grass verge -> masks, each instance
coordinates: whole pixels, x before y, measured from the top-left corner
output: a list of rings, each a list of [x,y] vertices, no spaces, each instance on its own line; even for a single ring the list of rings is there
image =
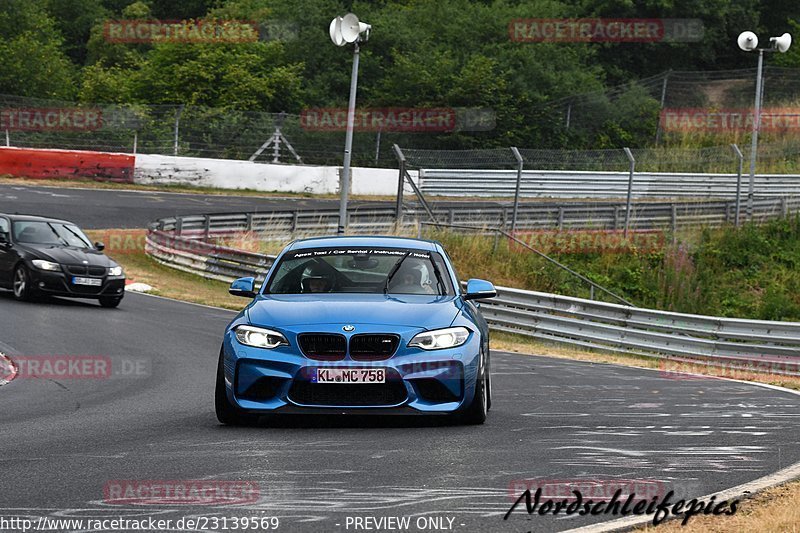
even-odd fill
[[[162,265],[144,253],[144,247],[138,246],[126,247],[122,250],[107,249],[107,254],[122,266],[129,281],[147,283],[155,289],[149,293],[184,301],[236,310],[242,309],[247,303],[245,299],[230,295],[227,291],[229,284],[220,281],[207,279]],[[86,230],[85,233],[93,240],[102,240],[110,234],[129,237],[128,242],[139,244],[144,242],[145,230]]]

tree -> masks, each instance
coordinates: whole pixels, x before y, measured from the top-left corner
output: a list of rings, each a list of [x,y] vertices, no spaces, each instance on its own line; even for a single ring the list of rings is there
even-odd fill
[[[53,19],[48,15],[40,4],[26,0],[5,0],[4,9],[0,11],[0,55],[3,59],[3,65],[0,71],[0,93],[39,97],[70,98],[75,92],[74,80],[75,70],[62,49],[63,39]]]

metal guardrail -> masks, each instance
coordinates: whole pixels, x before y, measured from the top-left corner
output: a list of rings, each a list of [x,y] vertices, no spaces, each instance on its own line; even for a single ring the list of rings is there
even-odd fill
[[[657,357],[707,365],[730,366],[787,375],[800,375],[800,323],[733,319],[659,311],[558,295],[503,287],[498,287],[498,297],[481,303],[481,309],[492,329],[525,335],[545,340],[607,351]],[[162,264],[209,278],[227,281],[246,275],[263,280],[274,260],[274,256],[238,250],[205,242],[206,238],[249,229],[254,231],[268,224],[271,216],[276,220],[297,219],[293,213],[206,215],[163,219],[151,224],[146,239],[146,252]],[[331,214],[331,224],[339,220]]]
[[[694,315],[645,309],[545,293],[498,287],[498,297],[481,303],[482,313],[493,329],[584,347],[622,353],[660,357],[707,364],[750,368],[755,370],[788,375],[800,375],[800,322],[784,322],[749,320]]]
[[[338,210],[325,210],[311,211],[298,209],[291,211],[197,215],[164,218],[154,223],[157,229],[195,238],[226,233],[257,232],[261,239],[285,240],[309,235],[334,234],[338,226]],[[523,203],[518,208],[516,230],[621,230],[625,227],[625,202],[586,203],[574,202],[557,204]],[[699,202],[643,203],[633,206],[630,221],[630,230],[672,230],[700,226],[719,226],[735,222],[735,201],[703,201]],[[477,206],[466,204],[462,206],[433,207],[433,211],[438,221],[444,224],[509,230],[512,222],[514,206],[497,204]],[[366,207],[348,211],[348,233],[365,234],[396,231],[397,225],[395,209]],[[753,202],[752,220],[760,221],[800,212],[800,196],[788,198],[760,198]],[[407,205],[401,224],[403,229],[410,231],[418,227],[418,220],[429,218],[427,212]]]
[[[519,193],[521,197],[534,198],[586,198],[605,199],[626,197],[630,176],[630,172],[522,170]],[[737,174],[655,173],[636,171],[632,188],[632,198],[702,198],[731,199],[737,196]],[[454,196],[513,197],[516,189],[518,170],[419,169],[419,185],[424,195]],[[754,197],[770,197],[800,195],[800,175],[756,175],[754,181]]]

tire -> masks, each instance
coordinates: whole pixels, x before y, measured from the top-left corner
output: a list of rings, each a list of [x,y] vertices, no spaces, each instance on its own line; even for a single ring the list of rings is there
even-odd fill
[[[221,350],[220,352],[216,376],[215,397],[215,408],[216,416],[219,422],[226,425],[252,425],[257,421],[257,417],[255,416],[242,413],[240,409],[231,403],[227,396],[224,378],[223,355]]]
[[[14,270],[14,276],[12,286],[14,298],[19,301],[29,301],[33,299],[33,290],[31,284],[31,277],[26,266],[22,263],[19,263]]]
[[[115,308],[119,305],[123,298],[121,295],[117,297],[100,297],[99,300],[100,305],[105,308]]]
[[[489,397],[490,381],[489,372],[482,357],[476,382],[476,390],[472,401],[464,410],[460,416],[461,423],[468,425],[480,425],[484,423],[486,419],[489,406]]]

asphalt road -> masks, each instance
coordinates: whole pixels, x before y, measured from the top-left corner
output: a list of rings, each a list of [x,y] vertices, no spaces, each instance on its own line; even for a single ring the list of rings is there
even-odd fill
[[[493,353],[494,404],[486,425],[476,427],[440,426],[420,420],[309,419],[244,428],[220,427],[213,414],[213,383],[221,332],[234,313],[130,293],[116,311],[87,302],[60,300],[20,304],[0,290],[0,350],[22,362],[38,356],[83,355],[110,359],[113,371],[96,373],[93,379],[44,379],[21,376],[0,388],[0,517],[149,518],[276,516],[280,519],[279,531],[356,531],[347,518],[411,516],[411,531],[417,531],[416,518],[452,518],[452,532],[564,530],[611,516],[557,518],[526,515],[521,509],[502,521],[524,479],[534,488],[545,480],[613,480],[649,480],[657,494],[673,489],[680,498],[704,495],[766,475],[800,460],[800,396],[746,384],[717,380],[681,380],[652,371],[542,357]],[[131,480],[170,480],[249,481],[259,488],[256,501],[240,505],[167,504],[158,499],[139,505],[109,503],[103,488],[124,486]]]
[[[177,215],[233,212],[269,212],[278,210],[316,208],[338,208],[338,200],[320,199],[209,195],[111,189],[89,189],[40,187],[6,184],[0,184],[0,212],[30,214],[68,219],[86,229],[127,228],[144,228],[150,222],[162,217]]]

